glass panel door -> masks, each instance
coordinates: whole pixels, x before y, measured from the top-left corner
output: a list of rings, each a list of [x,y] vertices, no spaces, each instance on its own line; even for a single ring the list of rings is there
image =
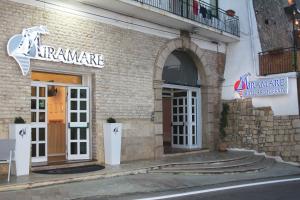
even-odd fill
[[[197,118],[201,117],[199,113],[200,98],[199,95],[199,89],[189,88],[184,89],[173,89],[172,96],[172,147],[179,148],[201,148],[201,124],[198,122],[202,120]]]
[[[32,84],[31,89],[31,128],[32,136],[31,140],[32,158],[32,162],[43,162],[47,161],[47,86],[45,85],[36,84]]]
[[[191,117],[190,121],[191,125],[191,130],[190,128],[191,134],[190,133],[191,138],[191,146],[198,146],[198,140],[197,127],[198,109],[197,100],[197,96],[198,96],[196,91],[191,91],[191,112],[190,117]]]
[[[187,99],[187,92],[185,91],[175,91],[173,92],[172,105],[172,146],[180,148],[185,146],[188,145],[188,123],[187,125],[188,120]]]
[[[69,87],[68,90],[68,160],[89,159],[89,91],[87,87]]]

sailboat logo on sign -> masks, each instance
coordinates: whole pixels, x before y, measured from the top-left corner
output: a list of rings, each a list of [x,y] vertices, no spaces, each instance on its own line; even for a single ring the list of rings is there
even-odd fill
[[[235,82],[234,87],[235,92],[237,92],[241,98],[242,96],[243,98],[243,93],[247,88],[249,81],[249,77],[251,74],[249,73],[245,73],[247,74],[241,75],[239,80]]]
[[[41,34],[48,34],[48,29],[44,26],[35,26],[35,27],[24,29],[21,34],[14,35],[8,42],[7,48],[8,54],[9,55],[11,56],[16,60],[20,67],[23,75],[25,75],[28,73],[30,66],[30,59],[33,58],[37,58],[40,51],[41,38]]]
[[[46,26],[35,26],[35,27],[24,29],[21,34],[13,35],[9,40],[7,45],[7,49],[8,55],[13,57],[16,60],[20,67],[24,76],[29,72],[30,68],[30,59],[36,59],[40,60],[57,62],[61,62],[69,64],[83,65],[91,67],[100,68],[104,67],[104,59],[102,54],[91,53],[83,51],[78,51],[74,48],[73,50],[60,48],[55,48],[51,46],[41,45],[41,35],[49,33]]]

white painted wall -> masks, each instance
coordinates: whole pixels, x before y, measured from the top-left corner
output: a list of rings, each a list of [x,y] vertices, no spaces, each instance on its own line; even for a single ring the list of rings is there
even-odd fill
[[[226,53],[226,44],[221,42],[218,43],[218,44],[211,42],[213,41],[204,37],[202,37],[196,34],[191,34],[191,41],[198,45],[198,47],[209,50],[217,52]]]
[[[253,2],[250,0],[238,0],[233,3],[228,0],[219,0],[220,9],[221,8],[225,10],[232,9],[236,11],[236,15],[240,17],[241,34],[240,41],[236,43],[231,43],[227,45],[225,71],[224,76],[225,80],[223,84],[222,99],[229,100],[239,98],[234,91],[233,85],[238,80],[240,76],[250,71],[251,75],[250,80],[264,77],[259,77],[259,68],[258,53],[261,52],[261,48],[255,15],[253,7]],[[298,103],[296,74],[291,73],[286,74],[268,76],[268,77],[281,76],[289,76],[289,91],[288,95],[277,96],[259,97],[253,98],[252,100],[254,107],[262,107],[271,106],[275,116],[276,115],[299,115]]]
[[[227,100],[235,98],[234,93],[233,85],[235,81],[239,80],[240,75],[250,72],[252,76],[258,75],[258,57],[257,53],[261,51],[260,43],[257,29],[256,20],[251,0],[242,0],[234,1],[234,3],[230,3],[229,0],[219,0],[219,7],[225,10],[232,9],[236,11],[236,15],[240,18],[240,41],[235,43],[231,43],[227,45],[226,58],[225,71],[224,76],[225,80],[223,84],[222,98]],[[248,10],[250,6],[251,10]]]

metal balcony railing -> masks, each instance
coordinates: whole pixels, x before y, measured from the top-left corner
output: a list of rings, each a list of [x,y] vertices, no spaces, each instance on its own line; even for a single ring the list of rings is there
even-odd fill
[[[216,7],[212,5],[202,1],[188,0],[134,0],[134,1],[154,7],[171,13],[191,20],[217,29],[218,30],[231,34],[235,36],[240,36],[240,31],[239,18],[236,16],[229,16],[226,11]]]
[[[300,53],[299,49],[294,49],[294,47],[290,47],[292,48],[285,48],[269,51],[267,51],[259,53],[259,67],[260,75],[262,76],[271,74],[275,74],[300,71],[299,69],[300,65]]]

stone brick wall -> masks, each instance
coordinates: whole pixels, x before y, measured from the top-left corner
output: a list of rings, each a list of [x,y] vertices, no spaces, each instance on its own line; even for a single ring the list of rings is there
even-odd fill
[[[188,51],[193,48],[193,54],[197,63],[203,84],[203,118],[207,118],[204,124],[203,137],[207,138],[206,147],[213,149],[216,141],[218,121],[216,117],[219,116],[220,104],[220,88],[224,70],[225,60],[225,55],[202,49],[195,45],[184,44],[180,37],[174,42],[164,38],[114,26],[62,11],[43,9],[6,0],[0,0],[0,104],[0,138],[8,138],[8,124],[13,122],[15,117],[20,116],[30,123],[30,95],[31,75],[23,76],[16,61],[7,55],[6,46],[10,37],[21,33],[22,29],[39,25],[47,25],[50,35],[42,35],[42,44],[58,47],[82,50],[89,52],[100,53],[104,55],[105,67],[101,69],[61,63],[31,60],[31,69],[54,72],[82,74],[89,76],[91,80],[92,94],[92,149],[93,159],[104,162],[103,124],[108,117],[115,117],[119,123],[123,123],[122,161],[126,160],[147,159],[162,155],[162,126],[159,113],[154,116],[154,121],[150,120],[154,111],[161,111],[161,102],[157,100],[161,94],[161,90],[157,90],[156,82],[161,87],[162,81],[161,73],[164,62],[159,57],[163,49],[170,45],[169,51],[184,47]],[[170,54],[165,54],[165,58]],[[161,62],[161,66],[156,65]]]
[[[226,129],[226,135],[225,140],[229,145],[229,147],[236,148],[240,148],[253,149],[259,152],[265,152],[269,155],[274,156],[281,156],[284,160],[289,161],[300,162],[300,116],[274,116],[270,107],[258,108],[254,108],[251,100],[235,100],[231,101],[223,101],[230,106],[228,117],[228,126]]]
[[[103,69],[51,62],[31,60],[31,69],[54,71],[60,71],[68,73],[88,74],[92,80],[92,140],[93,158],[103,163],[104,159],[103,136],[103,123],[109,117],[114,117],[119,122],[124,123],[123,140],[124,151],[122,155],[122,160],[148,158],[154,158],[153,147],[153,123],[150,118],[154,108],[153,87],[153,67],[159,49],[167,40],[163,38],[102,23],[83,17],[55,10],[46,10],[5,0],[0,0],[0,28],[0,75],[0,138],[8,138],[8,124],[13,122],[15,116],[22,116],[30,124],[30,93],[31,75],[23,76],[16,61],[7,55],[6,46],[10,37],[16,34],[20,34],[24,28],[40,25],[46,25],[51,34],[42,36],[42,44],[57,47],[75,49],[104,54],[105,65]],[[136,141],[146,148],[135,154],[137,148]]]

